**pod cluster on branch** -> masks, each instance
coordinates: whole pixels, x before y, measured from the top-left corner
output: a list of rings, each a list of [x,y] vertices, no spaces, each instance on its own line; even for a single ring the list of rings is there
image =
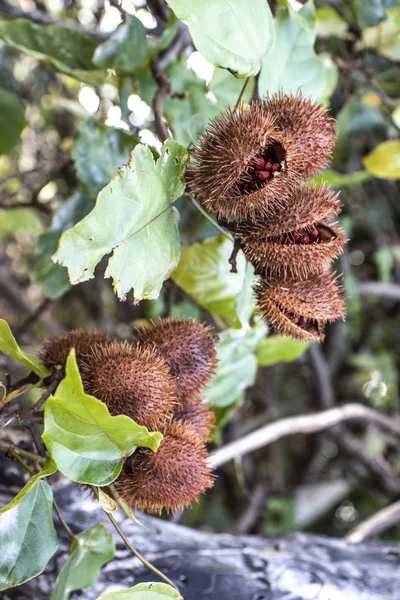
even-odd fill
[[[131,507],[159,514],[162,510],[175,511],[187,506],[213,485],[213,477],[208,466],[206,444],[214,424],[214,414],[203,401],[201,393],[209,383],[217,362],[216,354],[218,338],[205,326],[195,321],[175,318],[159,320],[138,330],[132,343],[120,343],[99,332],[76,330],[44,342],[39,356],[52,374],[59,367],[64,368],[70,350],[74,348],[85,392],[104,402],[113,416],[123,414],[151,430],[161,432],[164,436],[156,453],[140,447],[126,462],[114,485],[121,496]]]
[[[280,93],[220,115],[212,122],[192,151],[192,161],[188,171],[188,179],[191,189],[209,211],[215,213],[220,223],[232,232],[236,249],[240,249],[254,266],[259,279],[255,287],[257,304],[262,317],[278,331],[301,340],[321,341],[324,337],[324,324],[345,317],[342,290],[336,275],[329,273],[331,263],[340,255],[347,240],[343,231],[333,220],[341,211],[338,195],[325,186],[307,184],[308,178],[315,175],[329,163],[335,137],[335,122],[321,105],[300,95],[287,95]]]

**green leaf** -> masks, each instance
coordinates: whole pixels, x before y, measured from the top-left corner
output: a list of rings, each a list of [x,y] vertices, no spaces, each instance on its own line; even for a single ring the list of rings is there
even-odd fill
[[[323,94],[325,87],[325,80],[323,63],[314,50],[314,37],[289,15],[287,11],[279,11],[276,17],[276,44],[271,54],[263,60],[261,72],[259,79],[259,95],[263,96],[268,93],[272,94],[281,91],[288,93],[294,93],[301,89],[304,95],[319,99]]]
[[[220,342],[218,349],[218,364],[217,371],[210,386],[204,394],[205,399],[214,407],[226,407],[235,402],[244,390],[254,384],[257,371],[257,360],[255,354],[256,349],[261,339],[265,337],[268,328],[260,321],[253,328],[229,329],[219,334]]]
[[[20,135],[26,123],[25,118],[24,106],[16,94],[14,94],[4,89],[0,88],[0,154],[8,154],[20,140]]]
[[[395,124],[399,129],[400,127],[400,103],[394,110],[392,114],[392,119]]]
[[[188,26],[196,48],[215,66],[225,68],[240,77],[247,77],[258,73],[261,59],[271,51],[274,43],[274,36],[273,19],[268,3],[264,0],[252,0],[250,11],[247,0],[181,0],[167,0],[169,4],[179,19],[183,20]]]
[[[366,169],[375,177],[389,179],[400,179],[400,140],[389,140],[380,144],[369,154],[363,159],[363,163]]]
[[[396,5],[397,0],[348,0],[349,7],[358,26],[362,30],[370,26],[376,25],[385,18],[385,11],[388,7]]]
[[[246,261],[245,274],[242,287],[236,299],[235,305],[237,316],[241,326],[245,327],[248,323],[255,309],[255,301],[253,289],[253,285],[255,278],[254,267],[250,262]]]
[[[215,117],[222,112],[229,106],[234,106],[243,86],[243,82],[224,69],[215,69],[211,82],[207,87],[205,80],[199,78],[192,69],[187,66],[187,61],[182,59],[174,62],[167,70],[167,75],[171,82],[173,89],[179,93],[181,97],[167,98],[164,105],[167,119],[177,141],[187,146],[191,142],[195,143],[203,130],[207,127],[209,120]],[[250,100],[254,86],[253,77],[245,89],[244,101]]]
[[[75,590],[88,588],[94,584],[103,565],[115,557],[115,544],[106,526],[99,524],[92,528],[77,535],[71,545],[71,551],[67,561],[61,570],[57,578],[50,600],[68,600],[70,593]]]
[[[5,320],[0,319],[0,352],[2,352],[30,370],[42,378],[46,377],[49,373],[38,357],[24,352],[20,349],[12,333],[8,324]]]
[[[93,397],[85,394],[76,362],[74,351],[71,351],[66,364],[66,376],[59,385],[54,396],[47,400],[44,413],[44,432],[42,437],[49,454],[56,463],[59,470],[70,479],[79,483],[102,486],[113,482],[121,471],[124,457],[130,456],[138,446],[144,446],[156,451],[163,436],[157,432],[150,433],[145,427],[139,425],[125,415],[111,416],[105,404]]]
[[[70,28],[53,25],[39,25],[26,19],[20,19],[6,20],[0,19],[0,38],[10,46],[41,61],[59,71],[91,84],[100,84],[103,79],[103,72],[95,71],[96,67],[92,61],[93,53],[97,45],[93,38],[78,31]]]
[[[91,116],[80,125],[73,147],[72,156],[75,162],[78,177],[85,186],[90,194],[95,197],[110,181],[117,169],[128,162],[131,151],[139,142],[138,138],[129,134],[122,130],[111,128],[103,124]]]
[[[354,46],[357,52],[367,49],[373,49],[391,60],[397,61],[400,60],[400,7],[391,8],[390,16],[376,26],[367,28],[363,30],[361,40]]]
[[[125,299],[128,292],[133,288],[135,301],[157,298],[164,280],[168,278],[179,262],[180,250],[179,234],[177,225],[179,214],[171,205],[183,192],[185,186],[183,178],[188,158],[187,150],[172,140],[167,140],[163,147],[161,155],[156,164],[148,146],[139,143],[132,153],[128,164],[120,169],[112,180],[99,194],[95,207],[90,214],[73,228],[62,235],[57,253],[53,256],[53,260],[67,267],[71,283],[75,284],[93,278],[95,267],[104,256],[111,253],[105,277],[112,277],[115,291],[120,299]]]
[[[141,583],[131,588],[102,595],[96,600],[163,600],[167,599],[178,600],[183,600],[182,596],[171,586],[163,583],[156,583],[150,582],[148,583]]]
[[[236,319],[235,301],[243,286],[246,262],[243,254],[240,252],[237,258],[237,274],[229,272],[231,267],[228,261],[234,245],[224,236],[220,236],[208,238],[201,243],[197,243],[181,248],[181,260],[178,267],[172,275],[172,279],[199,304],[213,314],[221,316],[227,319]]]
[[[113,35],[105,42],[97,47],[93,57],[93,61],[98,67],[114,69],[127,73],[133,72],[138,65],[146,58],[149,50],[147,42],[145,27],[139,19],[134,16],[128,16],[126,22],[119,26]]]
[[[0,591],[19,585],[33,578],[42,572],[57,548],[57,537],[52,518],[52,511],[53,495],[51,487],[41,479],[50,475],[56,471],[56,466],[53,461],[49,460],[41,471],[35,475],[14,499],[7,505],[0,510],[0,544],[1,550],[0,573]]]
[[[52,262],[51,257],[57,249],[60,236],[66,230],[72,227],[81,219],[86,216],[93,207],[93,202],[83,190],[77,190],[73,196],[55,213],[48,231],[41,235],[38,239],[36,247],[36,252],[38,259],[36,266],[32,274],[32,281],[41,287],[46,296],[52,299],[56,299],[64,295],[69,290],[70,286],[67,270],[63,267]]]
[[[316,10],[316,28],[317,36],[321,38],[335,37],[340,38],[344,38],[349,26],[348,24],[333,7],[323,7]]]
[[[312,178],[313,184],[324,184],[341,189],[341,188],[356,185],[361,184],[368,180],[371,176],[368,172],[364,171],[358,171],[348,174],[344,174],[337,172],[333,170],[326,170]]]
[[[296,360],[306,351],[310,344],[309,342],[305,342],[292,339],[286,336],[272,335],[261,341],[258,346],[256,353],[258,365],[263,366],[268,366],[282,362],[291,362]]]

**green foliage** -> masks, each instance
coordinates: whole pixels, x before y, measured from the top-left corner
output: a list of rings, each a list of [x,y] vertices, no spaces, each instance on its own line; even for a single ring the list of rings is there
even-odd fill
[[[75,284],[90,279],[94,276],[94,269],[103,256],[112,252],[105,275],[113,278],[114,289],[120,299],[125,299],[128,292],[133,288],[135,301],[157,298],[164,280],[168,278],[179,262],[180,248],[178,226],[178,212],[171,205],[184,191],[183,177],[188,158],[187,150],[175,142],[167,139],[160,157],[156,163],[150,150],[146,145],[138,144],[132,154],[128,164],[120,169],[112,180],[100,193],[95,207],[87,217],[73,228],[62,235],[59,248],[53,259],[68,268],[71,283]]]
[[[257,359],[255,354],[258,344],[266,336],[267,328],[263,322],[259,322],[252,328],[228,329],[219,334],[218,361],[217,371],[210,386],[203,395],[212,407],[221,408],[235,403],[245,389],[254,384],[257,371]]]
[[[134,16],[129,15],[126,20],[107,41],[97,47],[94,55],[93,62],[100,68],[109,68],[128,73],[133,72],[136,68],[146,57],[149,50],[146,35],[146,31],[141,21]]]
[[[237,267],[238,273],[231,273],[228,261],[233,247],[232,242],[221,235],[216,237],[208,238],[202,242],[183,247],[181,251],[181,260],[178,267],[172,275],[172,279],[199,304],[213,314],[233,321],[237,315],[235,303],[239,293],[241,292],[244,280],[246,263],[244,255],[240,252],[237,258]]]
[[[114,542],[107,528],[103,525],[99,524],[88,530],[77,535],[72,542],[70,554],[67,561],[61,570],[57,578],[50,600],[68,600],[70,593],[75,590],[88,588],[94,584],[103,565],[114,558],[115,552],[115,547]]]
[[[41,61],[55,69],[88,83],[96,84],[101,82],[103,76],[101,72],[96,72],[96,66],[92,61],[93,53],[96,47],[96,43],[92,37],[72,29],[55,25],[42,26],[25,19],[4,20],[0,18],[0,39],[12,47]]]
[[[21,133],[25,125],[25,115],[24,106],[18,97],[18,96],[4,89],[0,88],[0,154],[8,154],[19,141]]]
[[[323,7],[316,10],[316,28],[317,36],[323,38],[327,38],[331,37],[344,38],[349,26],[348,24],[333,7]]]
[[[374,176],[387,179],[400,179],[400,140],[388,140],[380,144],[369,154],[364,158],[363,162],[366,169]]]
[[[1,550],[0,573],[0,591],[19,585],[39,575],[44,569],[57,548],[57,537],[52,518],[52,512],[53,494],[50,486],[42,479],[56,472],[56,466],[54,462],[49,460],[41,471],[31,478],[27,484],[11,502],[0,510],[0,544]]]
[[[253,284],[256,279],[253,266],[250,262],[246,261],[245,271],[242,288],[236,298],[235,305],[238,320],[242,328],[246,326],[255,310],[255,300],[253,290]]]
[[[285,336],[276,335],[272,335],[260,342],[257,348],[256,354],[259,367],[260,366],[271,366],[271,365],[283,362],[291,362],[303,355],[310,345],[310,343],[296,340]]]
[[[72,480],[81,483],[102,486],[113,482],[121,471],[124,458],[131,455],[139,445],[156,451],[163,436],[157,432],[150,433],[146,428],[137,424],[126,415],[111,416],[105,404],[93,397],[85,394],[75,359],[74,351],[71,351],[66,364],[66,376],[59,385],[54,396],[48,399],[45,406],[44,431],[42,437],[49,454],[56,463],[59,470]]]
[[[91,195],[95,197],[110,181],[117,169],[129,161],[130,153],[139,141],[137,137],[131,135],[122,130],[108,127],[95,118],[90,117],[81,124],[74,142],[72,156],[75,162],[78,177]]]
[[[173,588],[167,584],[150,582],[148,583],[141,583],[131,588],[103,595],[96,600],[164,600],[167,598],[174,600],[183,600],[182,596]]]
[[[349,0],[349,7],[358,27],[362,30],[370,26],[376,25],[385,18],[385,10],[390,7],[396,5],[397,0]]]
[[[326,170],[312,178],[312,182],[315,184],[324,184],[340,189],[349,186],[354,186],[366,182],[371,176],[368,172],[364,171],[357,171],[353,173],[349,174],[342,174],[337,172],[333,170]]]
[[[5,320],[0,319],[0,351],[9,356],[14,360],[35,373],[42,378],[46,377],[49,373],[39,359],[34,355],[26,353],[20,349],[12,333],[8,324]]]
[[[214,66],[226,68],[238,77],[247,77],[255,74],[260,70],[260,60],[271,51],[274,43],[274,32],[272,15],[268,3],[263,0],[253,0],[250,11],[247,0],[204,0],[200,3],[196,0],[167,0],[177,16],[187,24],[196,47]]]
[[[387,11],[388,18],[383,21],[376,26],[367,28],[363,30],[361,39],[354,48],[358,51],[366,49],[371,49],[375,50],[388,59],[396,61],[400,60],[400,7],[394,7]]]
[[[267,93],[272,94],[281,91],[288,93],[296,93],[299,88],[305,96],[310,96],[316,99],[321,98],[325,89],[325,77],[323,64],[320,58],[314,52],[315,26],[310,30],[310,20],[305,19],[303,22],[295,18],[292,13],[285,11],[279,11],[276,17],[276,41],[273,51],[264,58],[259,79],[259,93],[261,97]]]
[[[32,281],[41,287],[46,296],[52,299],[56,299],[64,295],[69,290],[70,286],[67,270],[63,267],[57,264],[52,263],[51,256],[56,252],[61,234],[66,230],[72,227],[80,220],[85,217],[93,207],[93,202],[84,191],[79,189],[75,193],[54,215],[48,231],[41,235],[38,239],[36,249],[38,260],[32,275]]]

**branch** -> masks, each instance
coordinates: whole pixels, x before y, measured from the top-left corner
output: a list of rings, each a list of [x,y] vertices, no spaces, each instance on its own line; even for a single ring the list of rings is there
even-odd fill
[[[400,285],[393,283],[387,283],[375,282],[372,281],[368,282],[363,282],[359,283],[358,289],[360,294],[364,296],[372,295],[389,299],[397,301],[400,301]]]
[[[169,136],[168,130],[164,120],[164,101],[168,96],[175,97],[183,97],[183,94],[178,93],[173,90],[171,84],[164,71],[171,62],[175,58],[181,54],[185,48],[191,44],[191,38],[186,25],[180,22],[177,34],[170,44],[160,56],[157,60],[153,60],[151,64],[151,71],[157,83],[157,90],[154,96],[152,105],[155,118],[155,123],[156,131],[160,141],[164,142]]]
[[[356,403],[350,403],[340,407],[316,413],[286,418],[267,425],[219,449],[210,455],[209,463],[212,468],[217,468],[237,457],[242,456],[264,447],[284,437],[301,433],[314,433],[322,431],[348,420],[357,420],[375,423],[392,434],[400,437],[400,424],[390,417],[385,416],[375,410]]]
[[[348,542],[355,543],[360,543],[378,535],[390,528],[400,521],[400,501],[398,501],[378,512],[368,519],[358,525],[347,534],[345,538]]]

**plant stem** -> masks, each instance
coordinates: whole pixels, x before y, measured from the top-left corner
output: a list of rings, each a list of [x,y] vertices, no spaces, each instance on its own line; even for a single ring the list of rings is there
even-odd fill
[[[245,81],[238,98],[234,108],[234,110],[235,112],[238,108],[243,96],[249,82],[250,78],[248,76]]]
[[[166,576],[153,565],[144,558],[131,544],[125,535],[112,515],[108,512],[104,511],[107,516],[124,543],[131,553],[137,558],[151,571],[155,574],[166,583],[171,586],[180,594],[179,588]],[[95,486],[90,486],[97,499],[99,500],[99,495],[97,490]]]
[[[28,459],[35,463],[39,463],[44,464],[47,460],[41,456],[16,447],[13,443],[0,440],[0,450],[10,453],[12,453],[12,451],[17,452],[20,456]]]
[[[57,515],[60,522],[70,539],[72,540],[76,539],[74,534],[67,523],[64,519],[61,514],[58,506],[56,502],[53,497],[53,503],[54,509]]]
[[[35,471],[29,467],[21,457],[14,447],[9,449],[9,454],[17,460],[24,468],[26,470],[29,472],[31,476],[35,475]]]
[[[202,207],[195,199],[191,194],[187,194],[191,202],[196,209],[221,233],[228,239],[233,242],[234,241],[231,235],[224,230]]]

